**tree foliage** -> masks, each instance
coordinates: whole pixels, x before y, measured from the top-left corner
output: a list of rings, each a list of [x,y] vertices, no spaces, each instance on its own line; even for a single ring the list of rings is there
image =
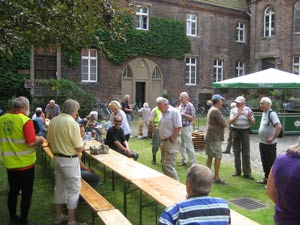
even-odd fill
[[[106,0],[23,0],[0,0],[0,13],[1,17],[0,24],[0,51],[6,53],[12,53],[12,49],[18,48],[20,44],[26,42],[37,47],[42,47],[55,46],[65,44],[74,48],[95,45],[100,49],[104,46],[94,31],[100,27],[105,27],[108,33],[109,39],[117,39],[122,38],[125,30],[117,26],[120,21],[120,16],[125,13],[130,13],[129,8],[118,5],[120,1]],[[116,32],[115,27],[118,27],[118,32]]]

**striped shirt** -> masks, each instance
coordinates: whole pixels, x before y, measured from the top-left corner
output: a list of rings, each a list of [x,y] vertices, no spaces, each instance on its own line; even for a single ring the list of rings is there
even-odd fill
[[[168,208],[163,211],[159,220],[159,225],[219,225],[228,225],[230,222],[230,211],[229,207],[227,203],[224,199],[219,198],[215,198],[208,196],[203,196],[199,197],[193,197],[181,202],[174,205]]]

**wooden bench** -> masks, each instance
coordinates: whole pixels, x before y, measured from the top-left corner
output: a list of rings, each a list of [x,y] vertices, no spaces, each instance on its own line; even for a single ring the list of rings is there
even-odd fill
[[[96,212],[99,217],[104,224],[107,225],[129,225],[131,224],[125,216],[109,202],[98,192],[85,181],[82,178],[81,183],[81,189],[80,194],[85,201],[89,204],[93,211],[92,214],[92,224],[94,224],[94,213]]]

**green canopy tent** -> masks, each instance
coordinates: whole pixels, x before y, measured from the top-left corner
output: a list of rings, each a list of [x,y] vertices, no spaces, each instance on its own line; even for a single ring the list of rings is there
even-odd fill
[[[213,88],[235,88],[235,89],[239,88],[243,89],[254,88],[266,88],[277,89],[275,88],[284,89],[291,89],[300,88],[300,76],[298,75],[271,68],[265,70],[238,77],[217,82],[212,83]]]
[[[243,89],[300,89],[300,76],[294,74],[271,68],[265,70],[242,76],[213,83],[213,88]],[[297,110],[297,113],[286,113],[285,111],[282,113],[278,113],[278,114],[283,126],[283,134],[300,134],[300,110]],[[259,113],[255,113],[254,115],[256,119],[256,125],[252,127],[252,131],[257,132],[260,123],[261,117],[261,112]]]

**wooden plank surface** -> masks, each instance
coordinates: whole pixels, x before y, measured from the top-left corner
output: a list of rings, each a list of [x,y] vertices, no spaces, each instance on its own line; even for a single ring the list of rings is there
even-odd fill
[[[98,215],[105,225],[130,225],[133,223],[130,223],[126,217],[117,209],[113,209],[111,210],[101,211],[97,213]]]
[[[231,225],[260,225],[260,224],[246,217],[231,209],[230,212],[231,210]]]
[[[116,208],[109,202],[100,194],[85,181],[82,178],[81,180],[81,189],[80,194],[85,201],[90,205],[93,210],[97,212],[103,210],[108,210]]]
[[[186,186],[183,184],[167,176],[163,176],[159,177],[155,177],[143,179],[134,180],[131,182],[137,186],[137,187],[148,195],[152,197],[155,201],[166,207],[168,207],[178,202],[182,201],[186,199]]]

